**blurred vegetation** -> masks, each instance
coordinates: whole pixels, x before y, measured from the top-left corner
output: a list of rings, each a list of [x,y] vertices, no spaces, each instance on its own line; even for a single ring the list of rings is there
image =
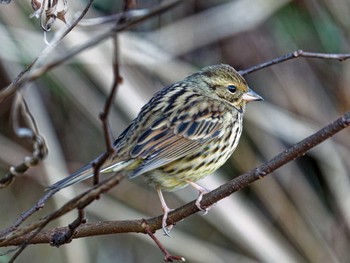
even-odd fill
[[[239,69],[243,69],[299,49],[316,52],[349,53],[350,13],[350,1],[262,0],[210,1],[188,1],[119,35],[121,73],[124,80],[118,91],[110,120],[114,136],[118,135],[153,94],[163,86],[176,81],[204,66],[225,62]],[[349,130],[345,130],[308,154],[219,203],[206,216],[196,215],[176,225],[171,238],[163,237],[161,231],[156,235],[171,252],[185,256],[189,262],[350,262],[350,180],[350,149]],[[32,206],[43,193],[45,187],[72,172],[99,154],[104,148],[103,132],[98,117],[112,82],[112,42],[106,41],[73,58],[21,89],[41,131],[46,137],[50,155],[42,164],[16,179],[10,187],[0,191],[0,229],[7,227],[25,210]],[[236,152],[217,174],[207,177],[201,184],[210,190],[266,160],[325,125],[350,108],[350,62],[300,58],[262,70],[245,77],[252,88],[264,97],[265,102],[248,106],[243,136]],[[161,262],[164,257],[148,236],[140,234],[122,234],[76,240],[58,249],[45,245],[31,245],[16,262],[75,262],[77,257],[82,262]],[[0,89],[5,88],[15,76],[45,48],[44,38],[38,20],[27,18],[32,11],[29,1],[13,1],[6,5],[0,5]],[[141,179],[127,180],[89,207],[88,221],[126,219],[155,216],[161,213],[159,201],[154,190],[146,186]],[[5,173],[11,165],[20,163],[31,150],[29,143],[17,138],[11,128],[10,110],[13,97],[0,102],[0,174]],[[111,25],[105,24],[95,27],[83,26],[75,28],[53,52],[49,59],[57,58],[77,45],[93,38]],[[86,17],[92,18],[121,12],[122,1],[96,0]],[[64,203],[73,193],[89,186],[83,183],[57,194],[33,220]],[[196,193],[188,188],[166,195],[169,206],[176,207],[196,198]],[[67,21],[84,7],[85,1],[68,1]],[[137,7],[151,7],[161,1],[137,1]],[[59,225],[67,225],[76,214],[72,213],[55,223]],[[47,38],[66,25],[57,21]],[[1,256],[0,262],[7,262],[7,256]]]

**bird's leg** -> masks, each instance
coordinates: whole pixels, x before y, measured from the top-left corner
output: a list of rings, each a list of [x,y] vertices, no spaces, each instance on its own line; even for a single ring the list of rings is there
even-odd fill
[[[160,201],[162,206],[163,216],[162,223],[162,227],[164,234],[170,237],[170,232],[173,226],[174,225],[169,225],[168,227],[166,220],[167,222],[168,213],[174,210],[175,209],[170,209],[167,205],[165,201],[162,193],[160,189],[161,188],[156,188]]]
[[[211,206],[203,208],[200,203],[202,199],[203,195],[209,192],[211,192],[210,191],[203,187],[191,181],[187,180],[186,181],[187,183],[194,188],[199,192],[199,195],[195,203],[199,210],[203,211],[204,213],[204,215],[208,212],[211,207]]]

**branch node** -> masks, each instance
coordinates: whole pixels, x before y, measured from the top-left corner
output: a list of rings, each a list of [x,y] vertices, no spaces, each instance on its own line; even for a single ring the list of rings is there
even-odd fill
[[[61,232],[57,232],[53,234],[50,243],[51,246],[55,246],[58,247],[64,244],[69,243],[71,242],[74,236],[78,233],[77,228],[81,225],[85,223],[86,223],[85,213],[83,208],[79,208],[78,211],[78,217],[72,223],[68,225],[68,227],[67,231]]]
[[[258,179],[262,179],[264,177],[268,174],[267,172],[263,171],[258,167],[256,168],[255,168],[254,172],[254,176]]]
[[[116,80],[119,86],[120,85],[123,83],[123,76],[122,78],[119,74],[117,77],[117,80]]]
[[[53,246],[57,247],[57,248],[64,244],[70,243],[72,239],[69,239],[68,235],[66,234],[69,232],[57,232],[53,234],[51,238],[50,245]]]
[[[304,53],[304,51],[302,50],[297,50],[293,52],[293,56],[296,57],[298,57]]]
[[[345,128],[349,126],[350,124],[350,118],[346,118],[348,117],[345,115],[343,115],[342,118],[342,122],[344,126],[343,127]]]

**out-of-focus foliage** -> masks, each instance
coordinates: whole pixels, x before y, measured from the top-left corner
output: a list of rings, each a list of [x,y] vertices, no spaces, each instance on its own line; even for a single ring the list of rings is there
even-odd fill
[[[346,0],[328,1],[257,0],[213,1],[186,1],[169,11],[119,35],[120,67],[123,79],[110,118],[111,127],[115,136],[121,132],[153,93],[165,85],[181,79],[201,67],[219,63],[227,63],[238,69],[243,69],[299,49],[316,52],[333,52],[349,53],[350,2]],[[166,247],[175,254],[183,255],[190,262],[350,262],[350,181],[350,149],[349,130],[346,130],[299,159],[219,203],[206,216],[196,215],[176,225],[171,238],[163,237],[160,230],[157,235]],[[104,148],[103,132],[98,117],[112,82],[112,43],[108,40],[73,58],[22,89],[24,95],[41,131],[46,137],[50,152],[43,164],[17,179],[8,189],[0,191],[0,229],[8,226],[23,211],[32,206],[43,193],[45,187],[78,168],[99,154]],[[251,87],[265,98],[265,102],[249,105],[246,115],[243,137],[234,155],[219,172],[206,178],[201,184],[211,189],[266,160],[325,125],[350,108],[350,62],[300,58],[259,71],[246,77]],[[18,262],[70,262],[113,262],[161,262],[163,256],[147,235],[124,234],[76,240],[58,249],[45,245],[32,245],[19,257]],[[33,59],[45,48],[44,38],[38,20],[28,18],[31,10],[29,1],[13,1],[7,5],[0,5],[0,88],[4,87]],[[154,190],[146,186],[142,179],[127,180],[89,207],[88,221],[142,218],[161,214],[160,205]],[[17,139],[11,129],[10,110],[12,97],[0,103],[0,172],[4,173],[12,165],[21,162],[30,149],[28,143]],[[84,26],[75,28],[48,58],[56,58],[102,32],[111,25],[106,24],[94,27]],[[122,1],[96,0],[87,17],[92,18],[120,12]],[[196,198],[196,192],[187,188],[177,192],[166,194],[169,206],[176,207]],[[83,183],[57,194],[56,199],[48,203],[41,213],[46,213],[66,201],[74,192],[89,186]],[[86,1],[68,1],[69,9],[66,17],[69,22],[77,11],[82,9]],[[58,20],[47,37],[49,41],[64,24]],[[76,214],[72,213],[56,223],[60,225],[67,225]],[[137,1],[139,7],[150,7],[160,1]]]

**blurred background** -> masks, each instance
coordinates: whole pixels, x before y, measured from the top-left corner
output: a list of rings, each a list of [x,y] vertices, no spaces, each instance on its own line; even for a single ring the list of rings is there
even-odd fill
[[[205,66],[221,63],[230,64],[239,71],[299,49],[312,52],[349,53],[350,21],[350,3],[346,0],[257,0],[211,1],[198,0],[183,2],[163,14],[148,20],[119,35],[120,67],[123,83],[119,88],[110,117],[110,124],[115,138],[123,130],[154,93],[162,87],[179,80]],[[346,129],[304,156],[215,205],[205,217],[198,213],[177,224],[168,239],[159,231],[155,234],[173,254],[184,256],[188,262],[350,262],[350,160],[350,130]],[[113,45],[109,39],[78,55],[23,88],[21,92],[25,98],[41,133],[45,135],[49,149],[49,156],[43,163],[17,178],[11,186],[0,191],[0,229],[7,227],[25,210],[32,206],[43,194],[46,187],[84,165],[104,150],[104,138],[98,115],[101,111],[113,79],[112,69]],[[246,76],[249,86],[266,100],[261,103],[252,103],[247,108],[242,139],[235,153],[220,170],[199,183],[209,189],[213,189],[234,177],[256,166],[321,128],[350,109],[350,61],[339,61],[299,58],[261,70]],[[47,245],[30,245],[19,258],[17,262],[95,262],[162,262],[164,256],[148,236],[141,234],[120,234],[80,239],[58,249]],[[46,46],[39,21],[28,17],[33,12],[29,1],[13,1],[9,4],[0,6],[0,89],[5,88]],[[126,180],[88,207],[87,221],[149,218],[161,214],[160,204],[155,190],[147,186],[140,177],[134,180]],[[13,96],[0,102],[0,175],[5,174],[11,165],[19,164],[31,151],[31,145],[25,140],[17,138],[12,128],[10,115]],[[93,26],[83,23],[71,32],[46,58],[43,64],[58,58],[73,48],[108,30],[112,24]],[[34,220],[58,208],[76,194],[89,186],[87,182],[62,191],[46,204],[45,208],[29,220]],[[121,12],[122,1],[96,0],[85,18],[95,18]],[[175,208],[197,198],[197,193],[192,189],[186,188],[173,193],[164,193],[169,206]],[[86,0],[68,1],[67,22],[85,7]],[[75,211],[50,224],[49,227],[67,225],[77,216]],[[56,32],[65,27],[64,23],[57,21],[47,36],[49,42]],[[137,8],[146,8],[158,4],[162,1],[138,1]],[[9,256],[0,256],[0,262],[8,262]]]

